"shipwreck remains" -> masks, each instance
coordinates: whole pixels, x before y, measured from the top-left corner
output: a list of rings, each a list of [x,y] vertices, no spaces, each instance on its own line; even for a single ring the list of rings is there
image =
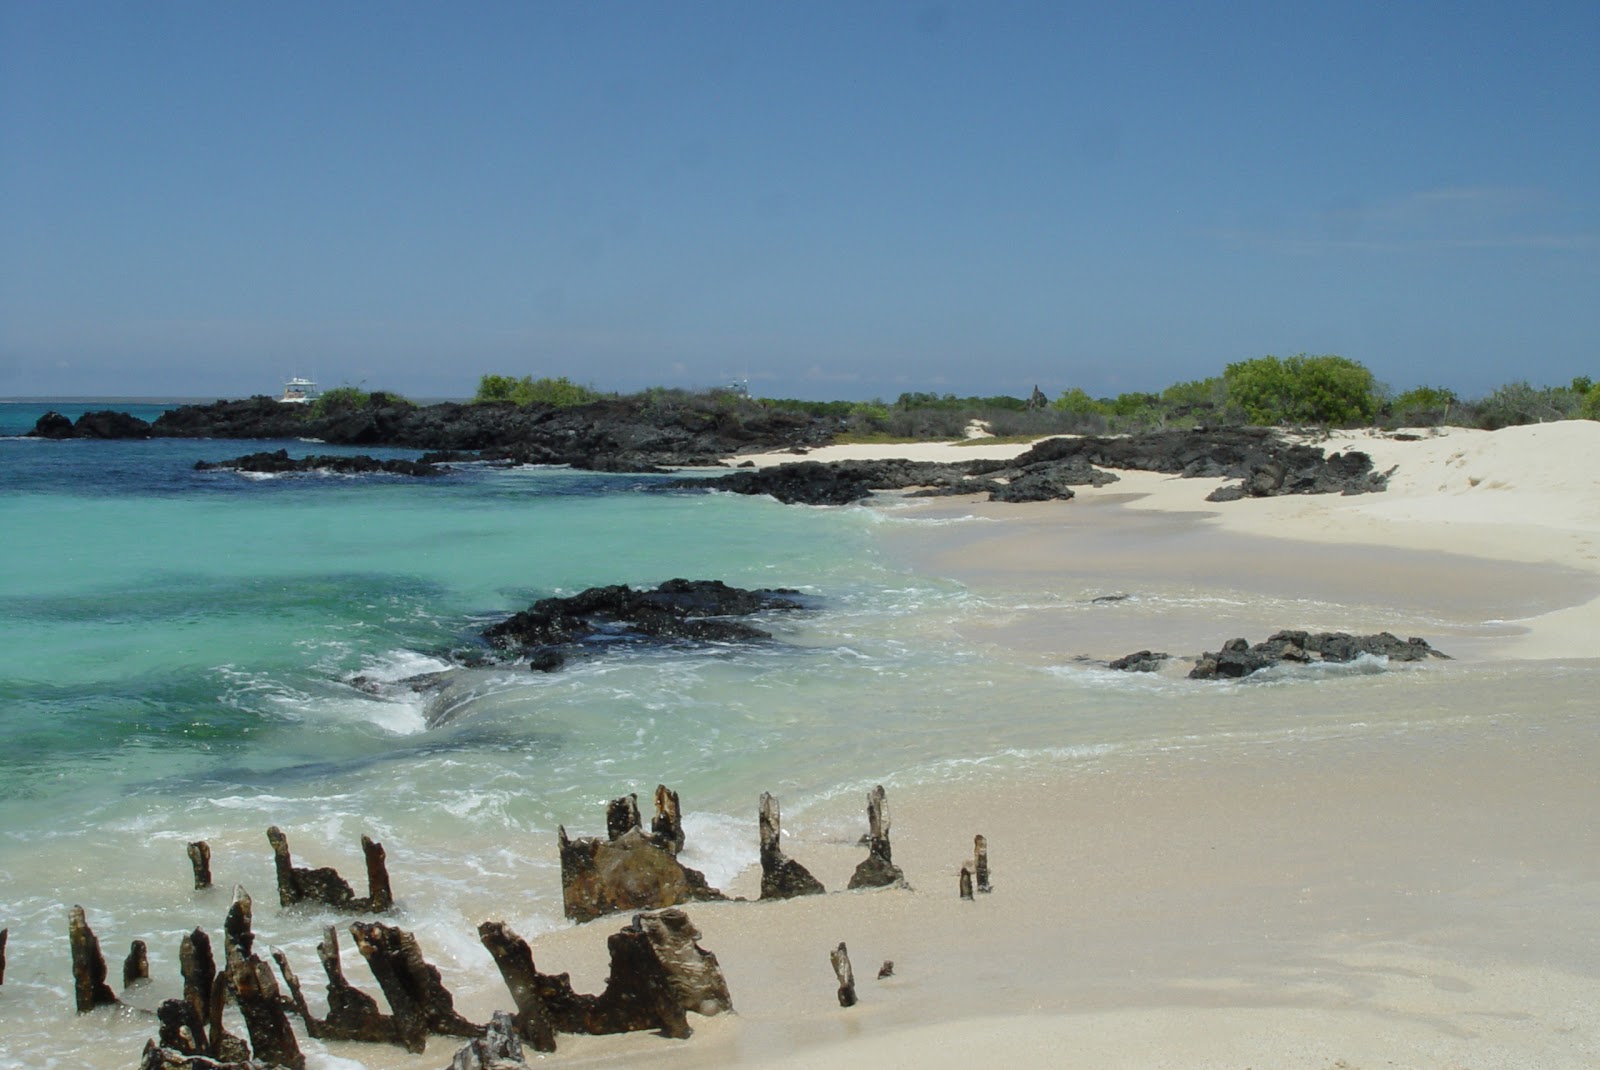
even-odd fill
[[[547,975],[537,971],[527,944],[502,922],[486,922],[479,926],[480,939],[493,957],[518,1007],[517,1034],[541,1052],[554,1050],[556,1032],[599,1034],[658,1029],[669,1037],[686,1038],[691,1034],[687,1011],[709,1016],[732,1010],[731,998],[716,956],[698,945],[700,934],[683,910],[673,908],[636,914],[630,923],[607,939],[611,965],[606,988],[598,996],[574,993],[567,974]]]
[[[455,1011],[453,996],[443,984],[439,970],[427,962],[413,934],[378,922],[352,922],[350,932],[390,1005],[397,1033],[407,1051],[418,1053],[424,1050],[428,1033],[471,1038],[484,1035],[485,1027],[471,1022]]]
[[[681,852],[685,842],[685,836],[681,821],[681,806],[678,793],[662,785],[657,785],[654,796],[655,813],[651,825],[651,833],[657,844],[675,857]]]
[[[855,989],[855,981],[845,942],[840,942],[835,950],[830,952],[830,961],[839,983],[837,995],[840,1006],[846,1008],[854,1006],[858,1001]]]
[[[226,995],[232,997],[245,1023],[254,1059],[271,1065],[303,1070],[305,1060],[285,1011],[285,1004],[269,965],[254,952],[253,900],[242,886],[236,886],[234,899],[224,923],[225,966],[219,980],[226,978]],[[212,1031],[220,1038],[223,998],[214,985],[210,1011]]]
[[[847,886],[851,889],[881,887],[909,887],[901,870],[893,864],[889,832],[890,818],[885,789],[878,784],[867,796],[869,829],[868,840],[868,857],[858,865]]]
[[[208,843],[204,840],[188,843],[187,852],[193,870],[195,890],[206,890],[212,888],[212,875],[210,867],[211,851]]]
[[[385,913],[394,906],[384,847],[363,834],[361,841],[367,872],[368,896],[358,898],[350,884],[331,867],[311,869],[294,867],[285,835],[276,825],[267,829],[267,837],[274,851],[278,891],[281,906],[287,908],[303,902],[313,902],[356,913]]]
[[[814,894],[823,894],[826,888],[804,866],[786,856],[781,847],[781,818],[777,799],[769,793],[763,793],[760,798],[759,820],[760,858],[762,870],[760,899],[781,899]]]
[[[376,999],[351,985],[343,974],[337,931],[333,925],[324,927],[324,936],[317,949],[327,980],[328,1016],[319,1019],[310,1010],[297,977],[282,952],[274,948],[273,957],[288,988],[296,1010],[304,1021],[308,1035],[319,1040],[358,1041],[406,1046],[394,1017],[381,1013]]]
[[[78,1013],[86,1013],[98,1007],[115,1005],[119,1002],[115,994],[106,982],[107,968],[98,938],[87,923],[83,906],[75,905],[69,910],[68,927],[76,1006]]]
[[[145,941],[136,939],[131,942],[129,953],[123,963],[123,985],[124,989],[149,980],[148,949]]]
[[[702,872],[685,866],[675,857],[683,844],[677,794],[659,785],[656,794],[658,814],[653,826],[667,831],[645,834],[641,828],[636,796],[623,796],[607,805],[607,838],[569,838],[564,825],[558,829],[564,913],[580,923],[614,912],[667,907],[686,902],[723,900],[728,897],[710,885]]]
[[[503,1010],[493,1013],[484,1036],[470,1041],[455,1053],[448,1070],[511,1070],[527,1066],[512,1016]]]

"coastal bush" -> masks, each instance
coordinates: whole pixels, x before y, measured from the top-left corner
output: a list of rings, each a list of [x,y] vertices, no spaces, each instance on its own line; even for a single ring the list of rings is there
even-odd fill
[[[1105,402],[1095,399],[1080,387],[1073,387],[1064,391],[1051,405],[1056,411],[1074,416],[1096,416],[1105,417],[1112,414],[1111,406]]]
[[[592,389],[572,382],[564,376],[534,380],[531,376],[515,377],[489,374],[481,376],[477,391],[473,399],[473,403],[510,402],[519,406],[542,405],[560,408],[576,406],[599,400],[603,395]]]
[[[976,412],[1003,411],[1022,411],[1028,408],[1028,400],[1007,395],[959,397],[951,393],[939,395],[928,392],[907,392],[901,394],[894,404],[895,408],[903,410],[927,410],[934,409],[946,411]]]
[[[1341,426],[1371,423],[1381,407],[1372,372],[1356,361],[1334,355],[1313,356],[1299,355],[1282,359],[1270,356],[1228,364],[1223,374],[1229,408],[1237,408],[1249,422],[1262,425],[1291,424],[1314,424]]]
[[[1389,424],[1400,426],[1436,426],[1447,423],[1453,407],[1459,406],[1460,400],[1456,394],[1447,388],[1423,385],[1394,396],[1386,406]]]
[[[1159,421],[1162,426],[1189,426],[1238,422],[1242,417],[1227,418],[1227,388],[1221,376],[1201,380],[1185,381],[1169,385],[1159,395]]]
[[[1587,379],[1579,378],[1567,386],[1537,388],[1525,381],[1517,381],[1500,386],[1484,398],[1470,404],[1470,420],[1462,421],[1468,425],[1492,431],[1503,427],[1577,418],[1583,414],[1593,387]]]
[[[817,417],[843,419],[862,403],[847,401],[814,401],[795,399],[764,399],[759,399],[759,404],[768,409],[781,412],[793,412]]]
[[[1582,418],[1592,420],[1600,420],[1600,383],[1590,385],[1585,392],[1579,408],[1579,414]]]
[[[313,401],[311,411],[313,416],[318,418],[345,412],[357,411],[371,405],[371,395],[356,387],[342,386],[328,389]]]

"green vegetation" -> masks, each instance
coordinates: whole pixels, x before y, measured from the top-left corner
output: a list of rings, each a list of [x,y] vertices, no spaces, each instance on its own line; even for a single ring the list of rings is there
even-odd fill
[[[319,418],[358,411],[369,408],[399,407],[415,407],[413,403],[399,394],[385,391],[366,392],[357,387],[340,386],[324,392],[311,403],[311,414],[313,418]]]
[[[783,413],[829,421],[838,442],[964,441],[975,423],[995,439],[1015,441],[1060,434],[1095,434],[1249,424],[1296,427],[1423,427],[1447,424],[1490,429],[1539,421],[1584,418],[1600,420],[1600,383],[1582,376],[1563,386],[1539,387],[1520,381],[1500,386],[1482,399],[1466,400],[1443,386],[1421,385],[1394,394],[1358,362],[1338,355],[1282,357],[1267,356],[1228,363],[1221,375],[1171,384],[1158,392],[1128,391],[1112,397],[1096,397],[1080,386],[1069,386],[1051,401],[1036,389],[1030,398],[905,392],[892,401],[822,401],[754,398],[738,387],[696,390],[655,386],[629,395],[606,395],[562,377],[537,379],[488,374],[481,378],[474,402],[565,407],[608,399],[691,421],[736,421]],[[317,415],[380,404],[407,403],[395,396],[344,387],[328,391],[317,404]]]
[[[501,375],[488,374],[481,376],[474,403],[508,402],[521,406],[539,405],[560,408],[571,407],[600,400],[604,395],[587,387],[576,384],[564,377],[533,379],[530,375],[517,378]]]
[[[1281,360],[1270,356],[1228,364],[1223,376],[1229,406],[1236,406],[1250,423],[1264,425],[1282,424],[1344,426],[1371,424],[1381,405],[1372,373],[1357,362],[1333,355],[1310,357],[1303,354]]]

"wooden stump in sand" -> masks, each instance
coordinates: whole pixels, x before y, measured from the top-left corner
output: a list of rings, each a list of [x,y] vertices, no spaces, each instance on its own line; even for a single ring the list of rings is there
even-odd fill
[[[907,887],[903,872],[891,861],[890,820],[885,789],[879,784],[868,795],[868,818],[869,824],[868,857],[858,865],[848,884],[849,889],[894,886]]]
[[[229,989],[245,1022],[254,1059],[272,1066],[283,1066],[295,1070],[304,1070],[305,1060],[283,1006],[283,1001],[270,967],[256,955],[240,955],[236,945],[229,945],[226,973]]]
[[[830,953],[830,961],[839,982],[837,997],[841,1007],[847,1008],[855,1005],[858,1001],[855,989],[855,982],[846,944],[842,942]]]
[[[146,942],[142,940],[135,940],[131,943],[129,953],[123,963],[123,983],[125,989],[149,980],[148,950]]]
[[[685,841],[681,820],[681,807],[678,793],[658,783],[654,797],[655,814],[651,827],[652,836],[659,846],[675,857],[681,852]]]
[[[391,1009],[400,1040],[407,1051],[423,1052],[428,1033],[465,1037],[483,1036],[485,1027],[467,1020],[455,1011],[453,997],[443,984],[439,971],[426,960],[412,933],[375,922],[353,922],[349,930],[378,982]]]
[[[518,1007],[517,1032],[541,1051],[554,1050],[554,1032],[602,1034],[659,1029],[669,1036],[681,1038],[691,1034],[686,1011],[709,1015],[732,1009],[727,986],[714,954],[698,946],[699,933],[682,910],[667,909],[637,914],[630,924],[607,939],[611,963],[606,989],[596,996],[575,993],[567,974],[549,975],[537,971],[526,943],[501,922],[486,922],[479,927],[480,938],[493,956]]]
[[[206,890],[212,888],[212,876],[210,866],[211,852],[207,841],[198,841],[187,844],[187,852],[192,867],[195,890]]]
[[[825,888],[803,865],[787,857],[781,847],[781,818],[777,799],[769,793],[761,793],[759,815],[760,858],[762,867],[761,899],[781,899],[813,894],[824,894]]]
[[[98,939],[87,923],[84,908],[75,904],[69,911],[68,925],[76,1006],[78,1013],[86,1013],[100,1006],[114,1005],[118,1003],[117,997],[106,983],[107,969]]]
[[[294,866],[285,835],[277,826],[268,828],[267,836],[274,853],[280,905],[286,908],[301,902],[313,902],[352,912],[382,913],[392,908],[393,900],[383,846],[363,835],[361,839],[368,879],[369,896],[358,898],[350,884],[335,870],[329,867],[311,869]]]
[[[711,887],[702,873],[681,864],[675,856],[683,841],[676,794],[661,786],[656,790],[657,819],[653,826],[667,831],[645,834],[640,827],[635,795],[612,800],[607,809],[608,838],[569,838],[564,825],[558,829],[564,913],[575,921],[588,921],[612,912],[663,908],[686,902],[727,899],[721,891]]]
[[[317,949],[328,983],[327,988],[328,1016],[319,1020],[312,1012],[304,996],[298,979],[282,952],[274,948],[273,957],[290,991],[293,1004],[305,1023],[307,1032],[314,1039],[396,1044],[404,1047],[398,1027],[393,1017],[380,1012],[376,999],[351,985],[343,974],[336,929],[332,925],[324,927],[324,936]]]

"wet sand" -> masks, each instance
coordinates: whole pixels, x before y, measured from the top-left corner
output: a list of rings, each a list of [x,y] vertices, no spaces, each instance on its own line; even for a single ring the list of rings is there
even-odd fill
[[[1070,1067],[1592,1066],[1600,1031],[1600,938],[1588,920],[1600,890],[1600,861],[1592,774],[1600,733],[1575,700],[1549,710],[1517,709],[1504,725],[1441,726],[1382,739],[1358,736],[1268,750],[1252,747],[1143,754],[1071,769],[893,792],[895,856],[914,888],[829,895],[780,903],[700,904],[688,909],[725,969],[738,1014],[693,1020],[697,1034],[685,1043],[654,1037],[561,1037],[561,1064],[667,1067],[877,1065],[912,1067],[1034,1062]],[[862,850],[837,833],[849,807],[843,799],[832,813],[808,813],[785,846],[831,888],[843,887]],[[597,937],[605,921],[540,938],[534,954],[598,989],[604,974]],[[955,875],[979,830],[989,838],[995,891],[963,903]],[[839,1009],[826,952],[841,940],[850,947],[862,1003]],[[896,963],[892,979],[874,979],[883,959]]]

